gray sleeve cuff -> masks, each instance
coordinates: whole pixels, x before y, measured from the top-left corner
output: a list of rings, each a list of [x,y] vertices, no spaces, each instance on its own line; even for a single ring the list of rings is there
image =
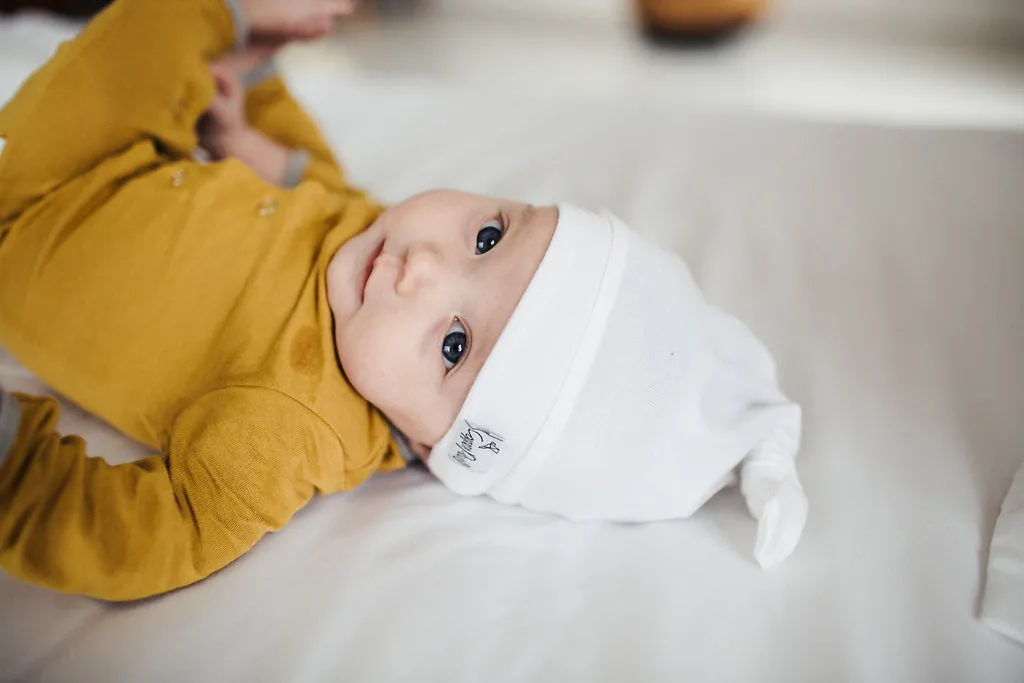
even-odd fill
[[[0,390],[0,465],[6,459],[17,435],[20,424],[20,404],[12,395]]]
[[[255,68],[244,74],[241,81],[244,88],[248,90],[264,82],[277,75],[278,71],[276,63],[273,59],[268,59]]]
[[[410,464],[417,460],[417,456],[412,450],[407,438],[396,428],[392,425],[390,428],[393,437],[398,447],[399,452],[406,464]]]
[[[282,186],[286,188],[292,188],[299,184],[311,158],[306,150],[298,149],[290,151],[282,182]]]
[[[247,43],[249,35],[249,27],[241,5],[242,0],[223,0],[230,11],[233,21],[235,30],[235,48],[240,48]]]

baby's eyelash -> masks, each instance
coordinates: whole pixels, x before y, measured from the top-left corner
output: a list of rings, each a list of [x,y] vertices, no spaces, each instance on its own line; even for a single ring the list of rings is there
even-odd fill
[[[446,377],[464,363],[472,348],[472,335],[467,323],[456,315],[449,324],[441,344],[442,365],[444,366],[444,376]],[[454,359],[448,357],[448,352],[453,352],[458,347],[458,357]]]

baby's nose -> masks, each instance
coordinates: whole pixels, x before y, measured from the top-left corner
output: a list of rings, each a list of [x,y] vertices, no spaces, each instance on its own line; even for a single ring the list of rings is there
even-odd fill
[[[409,246],[405,254],[402,273],[397,285],[397,291],[399,295],[404,296],[412,295],[421,288],[436,283],[443,269],[443,261],[439,252],[429,244],[414,244]]]

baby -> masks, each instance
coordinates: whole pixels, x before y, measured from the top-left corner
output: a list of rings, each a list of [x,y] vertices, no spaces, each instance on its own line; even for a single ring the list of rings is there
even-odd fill
[[[688,516],[738,474],[747,504],[759,523],[755,557],[765,567],[788,556],[802,533],[808,507],[793,462],[800,438],[800,409],[778,391],[771,357],[744,326],[705,303],[684,264],[611,217],[567,205],[543,207],[449,191],[427,192],[385,210],[349,185],[320,134],[264,60],[284,41],[322,37],[353,3],[337,0],[117,0],[34,74],[0,115],[0,343],[55,389],[160,454],[117,467],[88,455],[82,439],[57,435],[54,399],[0,392],[0,567],[14,576],[53,589],[111,600],[138,599],[194,583],[240,557],[267,533],[279,529],[316,494],[350,490],[378,471],[394,470],[419,457],[448,488],[578,520],[650,521]],[[200,144],[213,163],[195,159]]]

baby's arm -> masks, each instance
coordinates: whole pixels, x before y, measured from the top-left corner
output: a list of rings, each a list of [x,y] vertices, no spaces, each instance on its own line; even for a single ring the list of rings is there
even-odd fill
[[[8,140],[0,160],[0,221],[21,212],[32,201],[111,156],[120,154],[139,142],[152,141],[168,154],[186,156],[195,146],[194,124],[213,94],[205,63],[227,50],[242,32],[240,15],[221,0],[188,0],[177,2],[154,0],[118,0],[90,22],[74,40],[61,46],[53,58],[24,84],[12,100],[0,112],[0,135]],[[155,152],[142,162],[153,164],[157,159]]]
[[[0,568],[18,578],[47,588],[110,600],[130,600],[166,592],[206,577],[245,553],[267,532],[281,528],[314,494],[307,457],[310,449],[340,449],[335,435],[325,424],[283,395],[265,389],[235,388],[218,390],[199,399],[177,418],[165,453],[115,467],[86,454],[84,440],[57,434],[58,407],[53,399],[5,394],[0,423],[9,427],[14,417],[18,427],[7,453],[0,452]]]
[[[90,22],[74,40],[62,46],[52,59],[29,79],[10,102],[0,110],[0,137],[7,139],[0,161],[0,222],[12,218],[37,199],[109,158],[133,150],[137,170],[144,170],[169,159],[188,159],[197,147],[196,124],[215,94],[207,65],[232,47],[244,44],[250,34],[272,40],[305,39],[325,35],[333,19],[351,12],[355,3],[336,0],[117,0]]]

